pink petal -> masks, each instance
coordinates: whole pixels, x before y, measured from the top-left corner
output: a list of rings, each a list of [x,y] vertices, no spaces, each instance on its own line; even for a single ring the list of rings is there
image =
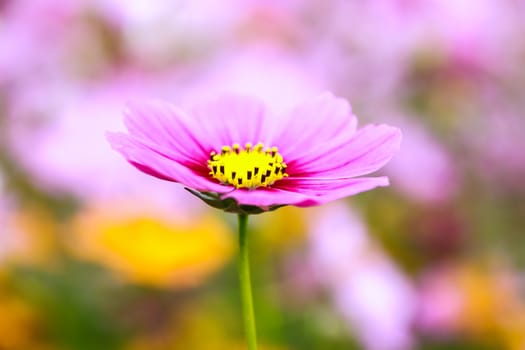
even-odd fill
[[[148,174],[164,180],[173,181],[200,191],[225,192],[229,190],[229,188],[208,180],[203,173],[207,174],[207,169],[203,168],[200,172],[189,168],[159,151],[144,144],[133,137],[122,133],[107,133],[107,139],[115,150],[119,152],[133,165],[140,170]]]
[[[290,178],[297,177],[331,177],[335,178],[342,177],[346,178],[359,176],[373,172],[379,169],[387,163],[399,149],[401,140],[401,134],[400,129],[384,125],[369,125],[359,130],[342,146],[337,140],[330,144],[331,147],[323,148],[324,153],[318,151],[317,156],[307,156],[289,164],[289,172]]]
[[[274,205],[296,205],[304,202],[309,201],[309,197],[300,193],[283,190],[275,188],[259,188],[254,190],[241,189],[234,190],[223,196],[223,198],[233,198],[239,203],[245,205],[250,205],[262,207],[268,207]]]
[[[149,101],[145,102],[138,102],[128,103],[125,112],[125,123],[131,135],[143,144],[155,149],[160,150],[171,158],[181,162],[190,163],[194,166],[205,165],[210,151],[209,146],[204,142],[198,138],[198,128],[188,115],[171,104],[161,101]]]
[[[356,117],[352,114],[351,107],[347,101],[343,99],[334,97],[331,93],[325,93],[299,106],[292,111],[288,119],[274,139],[275,146],[279,147],[280,152],[283,156],[286,162],[290,163],[297,159],[300,159],[308,155],[315,157],[319,152],[324,153],[323,146],[328,142],[333,142],[334,138],[339,139],[343,136],[348,139],[354,134],[357,123]]]
[[[260,101],[254,98],[232,95],[227,95],[205,104],[199,105],[195,107],[192,114],[199,126],[199,139],[204,139],[210,147],[217,151],[223,146],[230,146],[237,142],[242,146],[249,142],[254,144],[262,142],[269,147],[272,125],[266,111],[264,104]]]
[[[387,177],[369,177],[335,181],[323,181],[313,180],[299,181],[301,180],[285,181],[281,180],[280,184],[285,183],[278,188],[260,188],[253,190],[241,189],[235,190],[223,196],[223,198],[235,198],[239,204],[252,205],[262,207],[268,207],[274,205],[292,205],[300,207],[306,207],[319,205],[328,202],[380,187],[388,186],[389,182]]]
[[[370,190],[379,187],[384,187],[389,185],[389,181],[387,177],[364,177],[358,178],[334,181],[332,180],[318,180],[314,179],[306,180],[281,180],[280,187],[284,190],[294,191],[308,197],[308,200],[294,204],[295,206],[305,207],[318,205]]]

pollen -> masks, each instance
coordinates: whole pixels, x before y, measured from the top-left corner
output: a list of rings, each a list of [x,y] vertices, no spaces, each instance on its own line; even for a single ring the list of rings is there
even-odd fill
[[[282,157],[279,153],[277,147],[267,147],[266,149],[262,143],[257,143],[255,146],[250,143],[246,143],[244,148],[237,143],[230,146],[223,146],[219,154],[213,150],[208,161],[209,175],[218,180],[223,184],[232,186],[236,188],[245,188],[254,189],[260,187],[267,187],[287,176],[286,171],[287,166]]]

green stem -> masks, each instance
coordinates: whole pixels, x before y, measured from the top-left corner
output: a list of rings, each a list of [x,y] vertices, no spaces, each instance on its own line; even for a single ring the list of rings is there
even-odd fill
[[[244,326],[249,350],[257,350],[256,330],[251,286],[249,260],[247,241],[247,230],[248,214],[238,214],[239,236],[239,275],[241,292],[242,306],[242,310],[244,322]]]

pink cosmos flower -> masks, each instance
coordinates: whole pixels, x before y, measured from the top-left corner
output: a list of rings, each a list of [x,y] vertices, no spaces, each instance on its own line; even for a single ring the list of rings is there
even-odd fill
[[[377,170],[387,163],[399,148],[401,137],[400,129],[384,125],[369,125],[357,130],[357,118],[353,115],[348,102],[329,93],[325,93],[296,107],[286,116],[277,118],[269,113],[262,102],[254,98],[234,95],[226,96],[196,107],[190,114],[168,103],[160,101],[141,102],[129,104],[125,114],[125,123],[130,134],[118,133],[108,133],[108,139],[114,149],[118,151],[134,166],[147,174],[184,185],[188,190],[213,206],[230,212],[258,213],[286,205],[305,207],[317,205],[389,184],[387,177],[360,177]]]

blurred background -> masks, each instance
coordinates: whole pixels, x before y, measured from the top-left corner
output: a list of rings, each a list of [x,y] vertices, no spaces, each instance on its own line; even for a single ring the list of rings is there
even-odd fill
[[[348,99],[361,123],[384,122],[401,127],[404,134],[402,150],[380,174],[389,175],[392,185],[311,210],[288,207],[251,218],[250,227],[255,305],[261,350],[328,349],[399,350],[476,349],[525,349],[525,188],[523,184],[525,173],[525,3],[520,0],[282,0],[278,1],[142,0],[0,0],[0,350],[101,350],[244,349],[236,266],[236,217],[209,209],[178,186],[140,174],[108,146],[104,131],[122,129],[122,108],[127,100],[162,97],[185,108],[225,91],[259,96],[277,113],[326,90]]]

